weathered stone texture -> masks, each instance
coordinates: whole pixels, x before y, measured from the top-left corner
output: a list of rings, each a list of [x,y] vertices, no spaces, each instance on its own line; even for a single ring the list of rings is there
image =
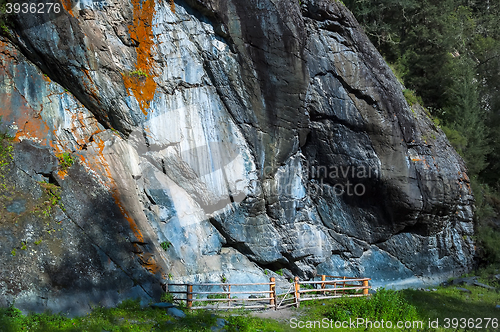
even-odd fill
[[[408,107],[397,80],[350,13],[337,1],[317,0],[241,0],[178,0],[174,14],[166,1],[101,2],[82,1],[53,18],[19,17],[14,20],[10,37],[0,40],[0,113],[3,117],[2,127],[16,137],[15,156],[6,181],[11,191],[3,189],[0,231],[6,240],[0,242],[0,304],[13,303],[26,310],[54,309],[78,313],[88,308],[88,303],[111,305],[126,297],[158,298],[161,283],[170,277],[175,281],[220,281],[223,275],[231,282],[267,281],[263,269],[286,269],[305,278],[317,274],[370,276],[375,284],[418,282],[448,277],[469,269],[474,252],[472,219],[473,199],[464,163],[421,107]],[[56,205],[45,215],[47,191],[44,180],[59,188],[64,210]],[[76,162],[65,170],[56,156],[70,151]]]

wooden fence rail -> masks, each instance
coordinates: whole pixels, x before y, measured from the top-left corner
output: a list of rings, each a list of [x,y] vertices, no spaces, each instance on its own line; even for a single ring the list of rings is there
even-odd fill
[[[265,308],[274,308],[275,310],[293,305],[299,307],[301,301],[329,299],[337,298],[345,296],[350,297],[356,297],[369,296],[369,284],[370,278],[355,278],[321,275],[321,281],[299,281],[299,277],[295,277],[293,283],[290,284],[290,289],[286,292],[277,294],[275,277],[270,278],[270,283],[242,283],[238,284],[220,283],[178,284],[168,284],[166,291],[172,294],[182,294],[186,296],[184,298],[174,298],[179,301],[186,301],[186,307],[189,309],[223,309],[244,308],[248,309]],[[236,287],[243,287],[246,286],[268,286],[268,289],[259,291],[254,290],[250,291],[232,291]],[[224,291],[193,291],[193,287],[220,287]],[[203,305],[193,306],[195,302],[202,303],[207,302],[211,304],[224,303],[226,306],[217,305],[212,307]],[[235,294],[252,294],[251,297],[237,298]],[[181,287],[186,290],[181,291],[172,291],[169,287]],[[253,305],[245,305],[245,302],[257,302]],[[207,295],[206,299],[199,296],[203,296]]]

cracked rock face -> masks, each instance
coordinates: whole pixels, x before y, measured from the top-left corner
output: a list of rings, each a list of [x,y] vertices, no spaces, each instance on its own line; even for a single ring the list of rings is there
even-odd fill
[[[90,303],[112,305],[126,297],[159,298],[162,284],[169,279],[179,282],[220,281],[223,275],[229,282],[264,282],[268,278],[263,269],[286,269],[306,279],[318,274],[371,277],[374,285],[405,284],[446,278],[469,270],[474,252],[472,216],[474,202],[463,162],[421,107],[408,107],[398,82],[348,10],[336,1],[322,0],[289,1],[281,0],[188,0],[176,2],[174,13],[167,1],[129,1],[117,2],[74,2],[58,15],[14,17],[10,37],[0,40],[0,113],[3,117],[2,128],[15,136],[13,162],[4,172],[0,218],[0,286],[0,306],[14,302],[23,310],[84,312]],[[71,153],[71,165],[62,163],[64,154]]]

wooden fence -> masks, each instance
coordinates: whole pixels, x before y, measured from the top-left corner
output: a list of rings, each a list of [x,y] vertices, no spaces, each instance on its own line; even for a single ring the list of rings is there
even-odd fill
[[[270,278],[270,283],[243,283],[239,284],[221,283],[175,284],[167,284],[167,292],[173,294],[177,301],[185,301],[187,309],[228,309],[243,308],[247,309],[270,308],[278,309],[290,306],[299,307],[301,301],[338,298],[343,296],[354,297],[369,296],[369,284],[370,278],[353,278],[321,275],[319,281],[299,281],[299,277],[295,277],[294,282],[290,283],[288,291],[277,293],[276,288],[276,282],[274,277]],[[248,287],[252,290],[244,290]],[[260,287],[263,290],[255,290]]]

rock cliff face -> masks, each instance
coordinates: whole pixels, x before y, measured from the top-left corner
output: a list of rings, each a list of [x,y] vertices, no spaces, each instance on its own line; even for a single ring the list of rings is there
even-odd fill
[[[0,208],[0,306],[14,302],[23,310],[85,312],[91,304],[112,305],[126,297],[157,298],[165,281],[219,281],[223,275],[231,282],[267,281],[266,268],[274,271],[283,268],[306,279],[318,273],[372,277],[374,285],[434,280],[461,273],[470,267],[474,253],[472,215],[473,199],[463,162],[421,107],[408,107],[399,83],[348,10],[334,0],[178,0],[173,12],[168,2],[159,0],[99,2],[64,0],[64,10],[57,14],[25,14],[11,17],[11,32],[0,40],[0,113],[3,117],[2,128],[15,137],[12,163],[3,170]]]

